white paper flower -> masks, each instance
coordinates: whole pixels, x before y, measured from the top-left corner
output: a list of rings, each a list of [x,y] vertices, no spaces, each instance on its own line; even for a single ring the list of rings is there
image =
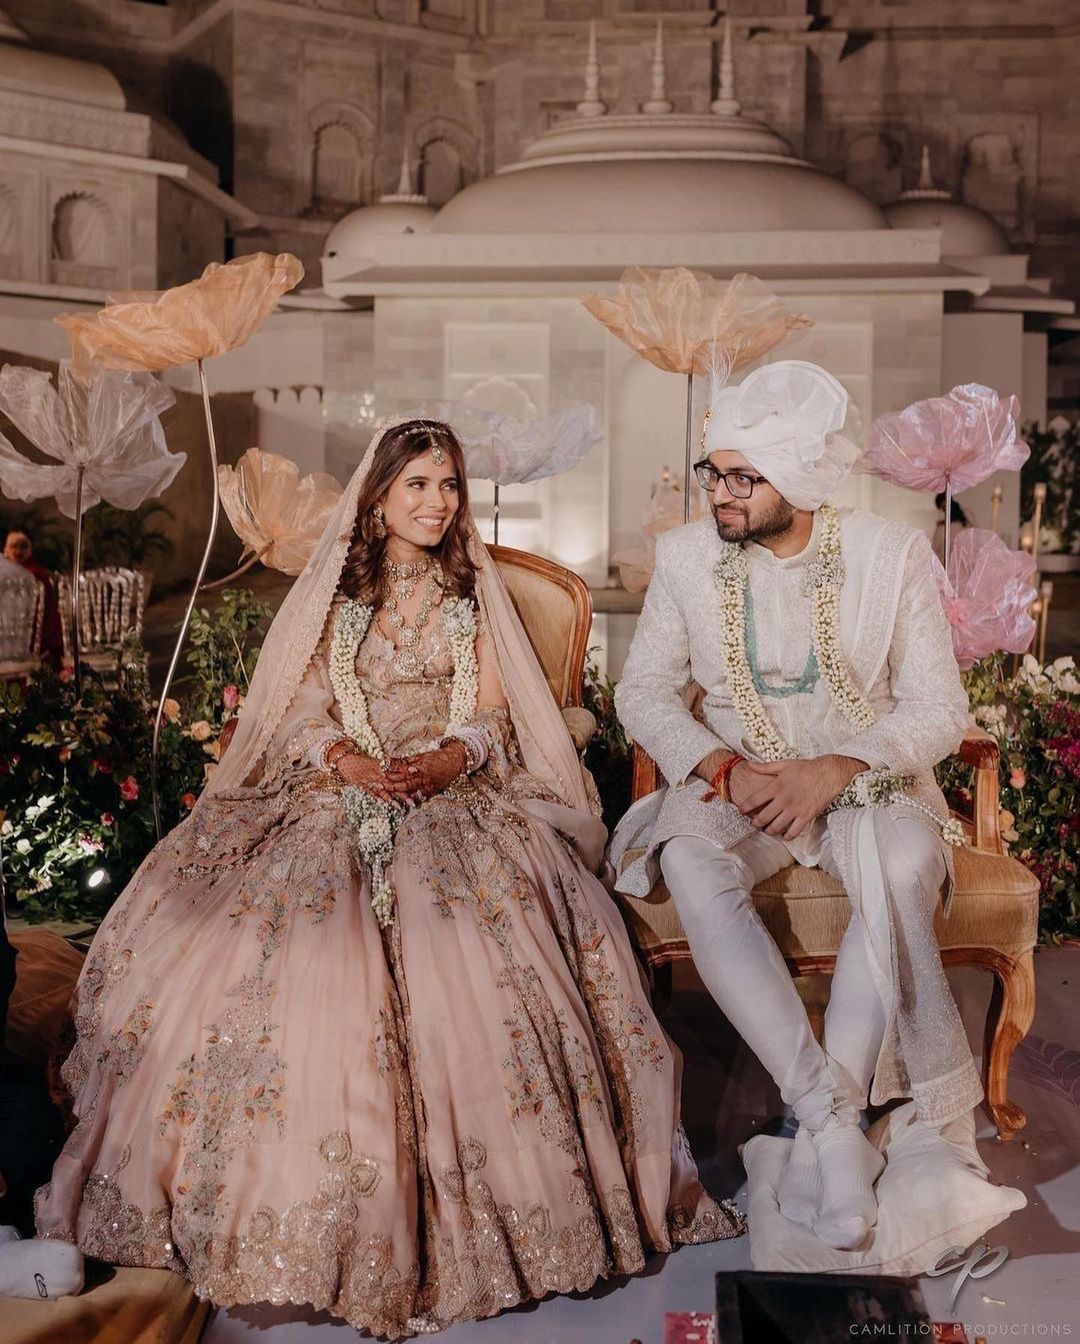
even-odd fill
[[[169,453],[158,416],[175,402],[172,390],[147,374],[102,372],[87,385],[75,380],[68,360],[60,364],[55,388],[47,371],[6,365],[0,373],[0,410],[35,447],[59,465],[38,463],[26,458],[0,433],[0,485],[9,497],[29,501],[53,496],[61,513],[75,518],[78,472],[84,470],[82,505],[84,512],[104,499],[115,507],[131,510],[168,488],[187,459],[184,453]]]
[[[586,404],[574,405],[556,414],[531,420],[485,411],[468,403],[436,402],[426,404],[418,418],[437,419],[450,424],[464,448],[469,478],[490,480],[501,486],[527,483],[565,472],[577,464],[603,437],[603,428],[596,408]]]

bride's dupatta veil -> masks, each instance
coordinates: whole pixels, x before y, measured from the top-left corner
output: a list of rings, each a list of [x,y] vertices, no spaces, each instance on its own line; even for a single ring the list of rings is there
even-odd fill
[[[604,1276],[639,1272],[650,1250],[738,1235],[742,1216],[702,1190],[679,1119],[681,1060],[657,1022],[619,914],[597,877],[605,836],[595,793],[490,554],[470,529],[480,630],[489,638],[509,709],[480,705],[469,728],[490,744],[486,761],[402,815],[392,842],[393,923],[381,928],[339,778],[314,746],[344,735],[326,654],[332,614],[380,435],[364,457],[315,551],[273,620],[233,739],[191,814],[153,850],[95,935],[75,998],[76,1044],[62,1071],[78,1122],[37,1201],[38,1230],[112,1263],[173,1268],[216,1304],[304,1302],[390,1339],[485,1316],[551,1292],[585,1291]],[[444,621],[426,623],[407,670],[372,621],[353,662],[374,732],[389,756],[418,754],[447,732],[456,662]]]

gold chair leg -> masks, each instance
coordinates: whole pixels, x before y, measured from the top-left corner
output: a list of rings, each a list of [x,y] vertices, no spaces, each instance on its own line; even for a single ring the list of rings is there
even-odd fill
[[[984,1083],[987,1104],[1002,1141],[1011,1140],[1026,1123],[1026,1116],[1019,1106],[1008,1100],[1008,1071],[1013,1052],[1031,1026],[1035,1008],[1034,953],[1030,950],[1016,960],[997,957],[992,966],[994,979],[984,1038]]]

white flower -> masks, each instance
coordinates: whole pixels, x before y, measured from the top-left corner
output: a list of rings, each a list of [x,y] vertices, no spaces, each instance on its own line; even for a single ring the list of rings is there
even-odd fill
[[[189,730],[189,734],[192,739],[198,742],[206,742],[212,737],[212,728],[208,721],[201,720],[192,723]]]
[[[945,843],[954,847],[963,846],[966,842],[966,836],[962,824],[955,818],[951,817],[941,825],[942,838]]]

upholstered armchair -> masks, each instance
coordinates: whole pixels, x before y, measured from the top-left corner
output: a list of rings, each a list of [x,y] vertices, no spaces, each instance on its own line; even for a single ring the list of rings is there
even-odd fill
[[[501,546],[492,546],[488,549],[498,568],[578,750],[583,751],[597,730],[596,719],[582,704],[584,667],[593,609],[588,589],[581,577],[554,562],[533,554]]]
[[[1029,870],[1006,855],[999,830],[998,744],[986,734],[972,730],[963,742],[958,756],[974,770],[973,814],[964,820],[969,843],[955,852],[956,891],[948,920],[938,916],[937,930],[944,965],[973,965],[992,971],[994,984],[987,1015],[983,1051],[983,1070],[986,1101],[1001,1140],[1011,1139],[1026,1122],[1022,1109],[1008,1100],[1008,1068],[1013,1051],[1029,1029],[1035,1011],[1033,954],[1037,936],[1039,886]],[[796,977],[832,971],[849,913],[849,901],[840,885],[820,869],[794,866],[757,885],[753,894],[756,908]],[[659,992],[670,992],[671,964],[691,956],[672,898],[661,880],[644,901],[616,894],[626,922]],[[658,768],[642,749],[635,746],[632,797],[638,799],[662,785]],[[622,865],[629,866],[641,853],[638,849],[625,855]]]

